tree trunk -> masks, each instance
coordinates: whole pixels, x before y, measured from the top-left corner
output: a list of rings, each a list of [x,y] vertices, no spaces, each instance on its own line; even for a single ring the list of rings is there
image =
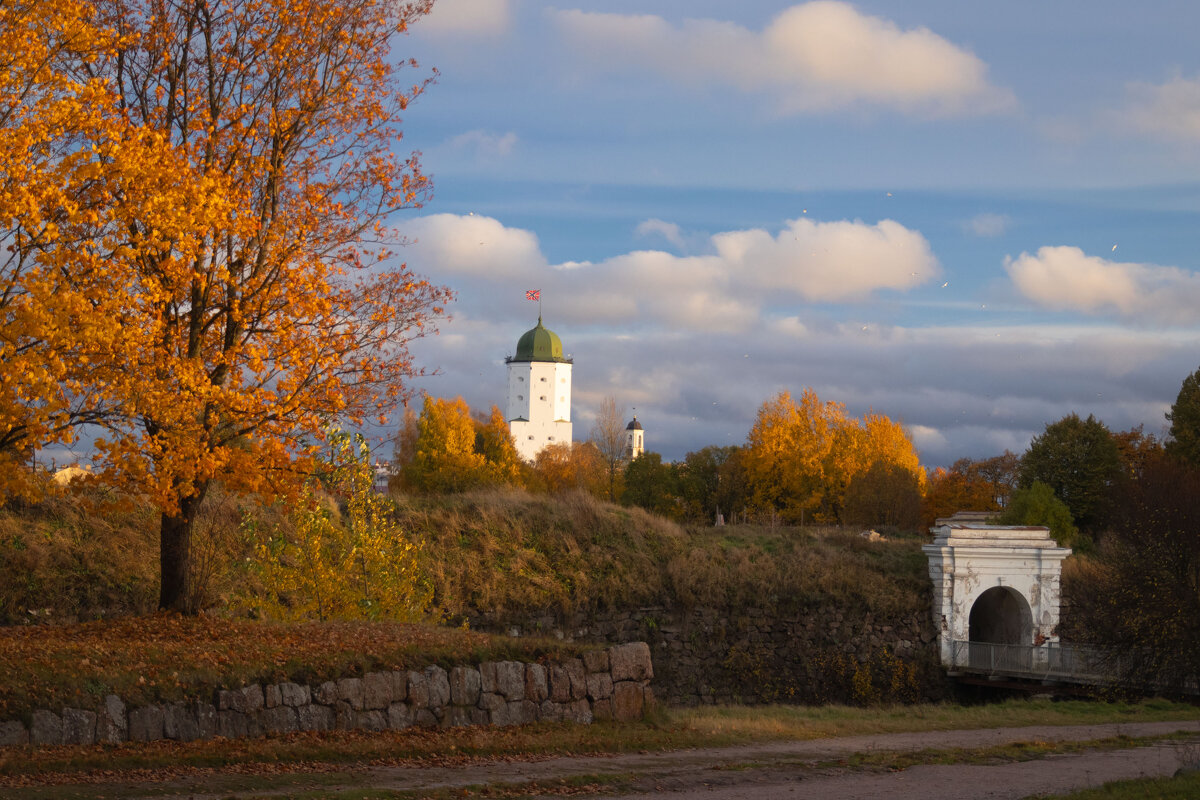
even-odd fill
[[[178,514],[164,512],[161,517],[160,530],[160,572],[161,578],[159,608],[187,614],[197,613],[195,594],[190,591],[190,573],[191,569],[190,554],[191,535],[196,512],[205,494],[202,489],[195,494],[180,499]]]

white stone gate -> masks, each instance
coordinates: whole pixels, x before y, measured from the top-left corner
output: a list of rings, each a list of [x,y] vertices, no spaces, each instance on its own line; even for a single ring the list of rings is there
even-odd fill
[[[939,629],[939,643],[942,663],[951,670],[970,667],[977,661],[990,660],[994,668],[997,657],[1012,661],[999,671],[1018,673],[1042,671],[1050,657],[1051,646],[1058,642],[1057,627],[1059,623],[1062,562],[1072,550],[1057,546],[1046,527],[1003,526],[984,524],[984,514],[961,513],[947,519],[939,519],[932,529],[935,541],[922,547],[929,561],[929,573],[934,585],[933,614]]]

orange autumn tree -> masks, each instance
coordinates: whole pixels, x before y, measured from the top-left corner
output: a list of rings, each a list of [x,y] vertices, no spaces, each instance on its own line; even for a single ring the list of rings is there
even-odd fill
[[[396,36],[429,9],[429,2],[402,4],[385,0],[94,0],[96,22],[121,36],[118,48],[68,65],[104,84],[148,151],[160,165],[109,198],[117,224],[82,242],[83,248],[105,259],[105,279],[119,303],[119,333],[97,350],[90,380],[104,388],[107,410],[96,446],[104,480],[147,496],[160,508],[161,607],[187,611],[191,529],[197,508],[214,480],[244,491],[291,491],[332,421],[354,426],[385,412],[405,392],[405,379],[417,372],[405,344],[424,333],[449,295],[390,259],[388,217],[398,209],[419,206],[429,187],[414,157],[396,156],[402,112],[425,84],[402,88],[389,50]],[[136,148],[113,154],[107,170],[137,159]]]
[[[0,4],[0,238],[5,243],[0,255],[0,497],[30,489],[30,471],[22,466],[38,448],[72,441],[77,424],[96,419],[100,408],[98,392],[77,380],[93,344],[112,336],[115,323],[107,291],[95,291],[95,272],[73,246],[81,228],[94,230],[112,218],[103,200],[113,185],[100,170],[103,151],[129,138],[126,124],[116,115],[104,83],[66,69],[69,61],[88,63],[117,46],[116,36],[94,23],[89,3],[12,0]]]

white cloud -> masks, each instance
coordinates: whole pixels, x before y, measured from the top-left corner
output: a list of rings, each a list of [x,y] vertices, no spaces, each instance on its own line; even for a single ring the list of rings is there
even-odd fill
[[[1055,310],[1069,310],[1097,313],[1111,312],[1148,322],[1189,325],[1200,322],[1200,274],[1174,267],[1113,261],[1085,254],[1080,248],[1068,246],[1041,247],[1035,255],[1023,253],[1015,259],[1006,258],[1005,268],[1020,292],[1029,299],[1044,307]]]
[[[785,290],[811,301],[840,301],[860,299],[880,289],[906,290],[921,284],[939,274],[938,264],[923,236],[891,220],[884,220],[872,226],[859,221],[816,222],[803,217],[790,222],[775,238],[761,229],[718,234],[712,238],[718,253],[738,278],[767,291]]]
[[[984,238],[993,238],[1005,234],[1011,219],[1005,215],[990,213],[982,213],[964,222],[964,230],[973,235]]]
[[[1200,142],[1200,78],[1188,79],[1177,76],[1165,83],[1158,85],[1139,83],[1130,83],[1127,88],[1130,99],[1130,104],[1120,118],[1123,122],[1138,132],[1165,139],[1186,142]]]
[[[686,84],[705,85],[715,81],[746,91],[766,91],[777,98],[781,110],[787,113],[822,111],[856,105],[875,105],[915,114],[954,114],[991,113],[1015,108],[1013,93],[988,82],[986,65],[977,56],[923,27],[903,30],[889,20],[860,13],[852,5],[834,0],[818,0],[786,8],[759,33],[729,22],[706,19],[685,21],[678,28],[659,16],[594,13],[575,10],[550,12],[564,34],[581,50],[603,64],[653,68]]]
[[[419,31],[443,35],[478,36],[492,36],[504,33],[509,28],[511,17],[510,0],[437,0],[430,14],[424,19],[417,23]]]
[[[439,279],[443,275],[466,275],[499,279],[532,277],[546,263],[536,235],[526,230],[506,227],[493,218],[480,215],[437,214],[407,221],[398,226],[401,233],[410,243],[399,253],[416,271]]]
[[[449,147],[456,149],[468,149],[473,151],[476,157],[481,159],[507,157],[511,154],[518,141],[517,135],[513,132],[498,134],[483,130],[473,130],[454,137],[447,143]]]
[[[685,245],[679,225],[655,218],[651,218],[639,223],[635,230],[637,236],[659,235],[678,248],[682,249]]]
[[[532,232],[507,227],[491,217],[442,214],[409,221],[401,231],[415,243],[402,254],[418,271],[455,284],[447,275],[508,282],[518,279],[544,291],[544,300],[561,313],[581,323],[633,322],[694,330],[741,331],[755,325],[762,311],[792,305],[799,301],[834,302],[865,299],[878,290],[906,290],[934,278],[940,269],[923,235],[888,219],[871,226],[860,221],[817,222],[807,219],[792,220],[776,235],[761,229],[724,232],[711,237],[709,255],[681,256],[658,250],[635,251],[599,261],[549,264]]]

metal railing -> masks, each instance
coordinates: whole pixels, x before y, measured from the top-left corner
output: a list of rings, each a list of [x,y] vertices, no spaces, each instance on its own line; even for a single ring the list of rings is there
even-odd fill
[[[951,642],[950,662],[946,666],[952,670],[992,675],[1107,683],[1122,673],[1119,656],[1112,656],[1099,648],[1059,643],[1049,643],[1041,645],[1014,645],[955,640]]]

